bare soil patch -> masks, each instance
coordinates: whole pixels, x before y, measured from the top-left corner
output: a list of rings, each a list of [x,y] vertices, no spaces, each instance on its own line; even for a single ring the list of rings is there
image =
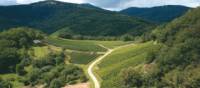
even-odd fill
[[[89,86],[89,83],[79,83],[81,84],[69,85],[68,85],[62,88],[89,88],[90,84]]]

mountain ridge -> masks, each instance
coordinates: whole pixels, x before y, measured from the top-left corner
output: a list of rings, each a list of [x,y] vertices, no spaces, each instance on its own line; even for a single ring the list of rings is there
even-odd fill
[[[44,32],[49,33],[53,33],[59,30],[65,28],[69,28],[65,30],[71,34],[79,35],[83,35],[108,36],[120,36],[128,33],[132,34],[136,36],[141,35],[142,33],[152,29],[152,28],[156,26],[152,23],[136,17],[132,17],[121,14],[114,12],[98,8],[99,7],[94,7],[90,5],[78,4],[67,3],[58,1],[43,1],[39,2],[27,5],[22,5],[8,6],[0,7],[0,19],[0,29],[7,29],[13,27],[25,26],[42,30]]]
[[[125,14],[131,16],[135,16],[140,17],[144,19],[148,20],[152,22],[159,23],[159,24],[162,23],[166,23],[171,21],[176,18],[181,16],[182,15],[190,9],[192,8],[184,6],[178,5],[166,5],[164,6],[148,7],[142,7],[144,8],[136,7],[131,7],[120,11],[120,13]]]

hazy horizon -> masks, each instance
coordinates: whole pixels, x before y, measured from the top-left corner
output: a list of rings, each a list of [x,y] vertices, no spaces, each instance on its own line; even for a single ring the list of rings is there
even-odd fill
[[[104,9],[111,10],[120,10],[131,7],[153,7],[157,6],[172,5],[180,5],[190,7],[196,7],[200,6],[200,0],[170,0],[167,1],[163,0],[58,0],[56,1],[60,1],[72,3],[79,3],[77,4],[87,3],[92,4],[92,5],[100,7]],[[40,1],[45,1],[43,0],[1,0],[0,3],[0,5],[15,5],[24,4],[28,4]]]

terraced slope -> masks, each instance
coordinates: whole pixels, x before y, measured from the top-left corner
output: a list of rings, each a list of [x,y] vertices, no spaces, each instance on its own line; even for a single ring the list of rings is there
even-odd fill
[[[47,40],[48,43],[53,45],[63,47],[67,49],[81,51],[96,52],[104,52],[107,50],[104,47],[100,46],[100,44],[104,46],[109,48],[113,48],[119,46],[131,43],[131,42],[115,41],[103,41],[87,40],[71,40],[67,39],[55,38],[49,37]]]
[[[69,55],[70,61],[72,63],[78,64],[82,64],[86,65],[90,63],[90,62],[94,60],[102,54],[95,53],[91,53],[77,52],[66,52],[67,55]]]
[[[104,51],[107,50],[103,48],[96,44],[92,42],[85,41],[71,40],[56,38],[48,38],[47,42],[50,44],[57,46],[63,47],[67,49],[81,51],[90,51],[95,52],[100,51]]]
[[[149,43],[139,44],[138,44],[121,48],[118,49],[114,51],[102,60],[98,66],[98,69],[96,69],[97,74],[99,75],[102,80],[101,87],[104,88],[119,88],[120,86],[119,75],[118,75],[122,69],[132,66],[134,67],[140,65],[144,64],[146,57],[148,53],[148,52],[152,51],[157,50],[159,49],[161,45],[157,44],[153,42],[147,42]]]

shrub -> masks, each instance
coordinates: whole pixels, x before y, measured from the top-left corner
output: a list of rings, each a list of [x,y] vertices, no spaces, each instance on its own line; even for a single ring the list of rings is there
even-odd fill
[[[130,88],[135,87],[141,87],[143,84],[143,78],[140,73],[132,68],[127,68],[129,69],[125,69],[121,71],[120,75],[122,80],[122,84],[126,87]]]
[[[0,88],[12,88],[12,84],[10,82],[6,81],[1,78],[0,79]]]
[[[59,79],[55,79],[51,81],[49,88],[60,88],[64,86],[62,81]]]

